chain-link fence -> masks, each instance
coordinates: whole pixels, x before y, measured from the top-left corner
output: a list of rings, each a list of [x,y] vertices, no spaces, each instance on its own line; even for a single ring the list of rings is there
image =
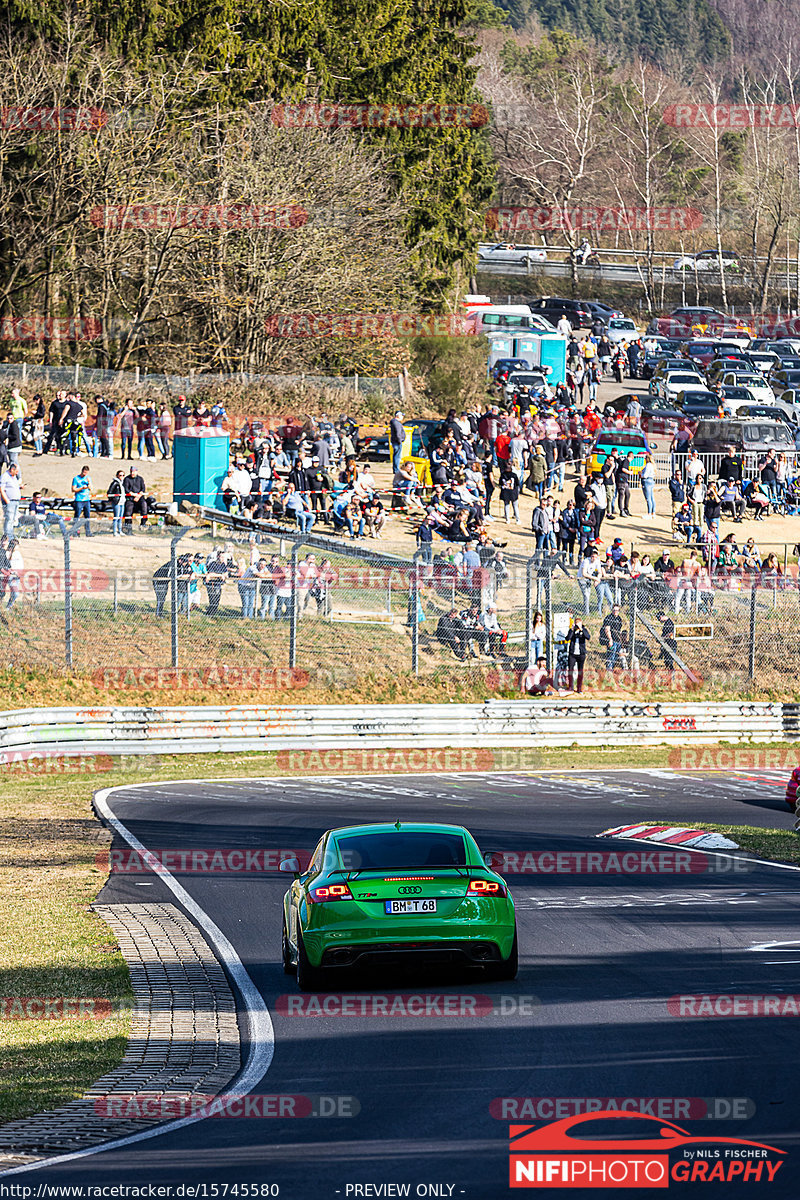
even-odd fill
[[[389,397],[402,397],[405,382],[399,377],[337,376],[252,374],[244,371],[228,373],[193,373],[188,375],[142,372],[138,369],[128,371],[88,367],[77,363],[65,366],[52,366],[22,362],[0,364],[0,383],[76,388],[126,386],[147,389],[162,389],[173,395],[188,395],[201,388],[259,385],[279,390],[326,389],[356,396],[378,393]]]
[[[619,578],[581,579],[562,555],[508,556],[490,546],[474,552],[443,543],[430,557],[403,558],[334,538],[275,530],[213,533],[209,528],[135,530],[110,545],[107,537],[77,546],[64,522],[50,526],[46,540],[21,540],[12,566],[0,572],[5,663],[17,667],[68,667],[82,674],[94,672],[103,686],[160,687],[154,672],[189,671],[205,686],[241,681],[242,688],[268,691],[319,684],[370,691],[370,683],[398,686],[413,679],[452,684],[480,678],[489,694],[520,688],[521,671],[542,654],[558,687],[568,687],[566,641],[572,619],[581,615],[590,635],[585,671],[585,687],[703,690],[717,694],[754,690],[785,699],[800,667],[800,595],[796,573],[678,573],[634,580]]]

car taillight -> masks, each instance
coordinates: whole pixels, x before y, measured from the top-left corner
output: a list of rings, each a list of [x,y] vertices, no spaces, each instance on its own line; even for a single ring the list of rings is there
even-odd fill
[[[504,885],[496,881],[480,879],[472,879],[469,884],[468,890],[468,894],[476,894],[497,897],[503,897],[507,894]]]
[[[332,885],[318,887],[310,889],[308,893],[308,898],[311,902],[320,903],[333,901],[350,900],[354,898],[347,884],[330,884]]]

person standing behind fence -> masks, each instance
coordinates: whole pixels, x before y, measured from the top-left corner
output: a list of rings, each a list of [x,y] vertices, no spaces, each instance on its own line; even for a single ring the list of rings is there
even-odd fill
[[[3,533],[6,538],[10,538],[17,522],[21,495],[22,482],[17,464],[11,463],[0,475],[0,500],[3,506],[4,522]]]
[[[137,468],[132,465],[128,475],[123,478],[123,488],[125,495],[125,505],[124,514],[125,520],[124,533],[132,536],[132,517],[135,510],[140,514],[140,528],[146,527],[147,518],[146,486],[143,478],[138,475]]]
[[[642,519],[652,520],[656,512],[654,495],[655,479],[655,468],[650,454],[644,454],[644,462],[640,474],[641,485],[645,500],[647,510]]]
[[[403,426],[403,415],[402,411],[397,411],[389,424],[389,436],[391,448],[391,463],[393,473],[397,471],[400,465],[403,444],[405,439],[405,432]]]
[[[127,400],[120,416],[121,453],[120,458],[132,460],[132,452],[134,428],[136,421],[136,414],[133,408],[132,402]]]
[[[243,558],[239,567],[238,589],[242,606],[241,617],[247,619],[254,617],[255,611],[256,594],[258,585],[258,578],[257,569],[249,565]]]
[[[58,391],[49,408],[50,428],[47,440],[44,446],[43,453],[48,454],[54,441],[60,456],[65,454],[64,441],[69,404],[64,391]]]
[[[124,472],[119,469],[109,485],[107,492],[107,496],[112,506],[112,533],[114,537],[122,536],[122,521],[125,505],[125,494],[123,486],[124,478]]]
[[[568,664],[568,676],[569,686],[579,693],[583,690],[584,667],[587,643],[592,639],[589,631],[584,628],[582,619],[577,617],[567,636]],[[574,679],[577,670],[577,680]]]
[[[166,460],[171,457],[171,448],[170,441],[172,426],[172,417],[167,405],[163,403],[158,417],[156,439],[162,454],[162,458]]]
[[[630,488],[632,461],[632,455],[628,454],[620,460],[615,473],[615,483],[620,516],[630,517]]]
[[[500,499],[503,504],[505,523],[510,524],[509,513],[513,511],[514,518],[517,525],[521,524],[518,504],[520,488],[520,482],[518,477],[512,469],[510,464],[506,464],[501,471],[500,480]]]
[[[152,584],[155,592],[156,604],[155,616],[158,617],[162,616],[165,602],[169,589],[171,576],[171,562],[167,561],[157,568],[154,572],[152,578]]]
[[[91,495],[92,485],[88,466],[84,466],[77,475],[73,478],[71,488],[73,494],[74,516],[70,536],[79,536],[79,526],[83,521],[85,534],[87,538],[92,536],[90,524],[91,506]]]

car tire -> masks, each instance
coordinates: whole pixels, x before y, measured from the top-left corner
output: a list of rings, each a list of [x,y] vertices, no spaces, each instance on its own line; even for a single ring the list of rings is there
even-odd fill
[[[283,970],[285,974],[290,975],[295,974],[297,969],[291,958],[291,957],[285,918],[284,918],[282,929],[282,936],[281,949]]]
[[[319,968],[315,968],[310,962],[307,955],[302,937],[298,928],[297,941],[297,967],[296,971],[298,988],[303,992],[316,992],[323,989],[323,973]]]
[[[510,981],[516,978],[518,971],[518,945],[517,930],[515,925],[514,937],[511,950],[508,958],[492,965],[487,970],[488,979],[495,981]]]

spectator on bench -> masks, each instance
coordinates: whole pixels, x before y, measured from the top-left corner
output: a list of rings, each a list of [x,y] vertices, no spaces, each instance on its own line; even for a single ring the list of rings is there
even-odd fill
[[[451,607],[449,611],[441,616],[437,624],[436,639],[453,652],[459,660],[464,660],[467,656],[467,649],[468,633],[459,617],[455,607]]]

